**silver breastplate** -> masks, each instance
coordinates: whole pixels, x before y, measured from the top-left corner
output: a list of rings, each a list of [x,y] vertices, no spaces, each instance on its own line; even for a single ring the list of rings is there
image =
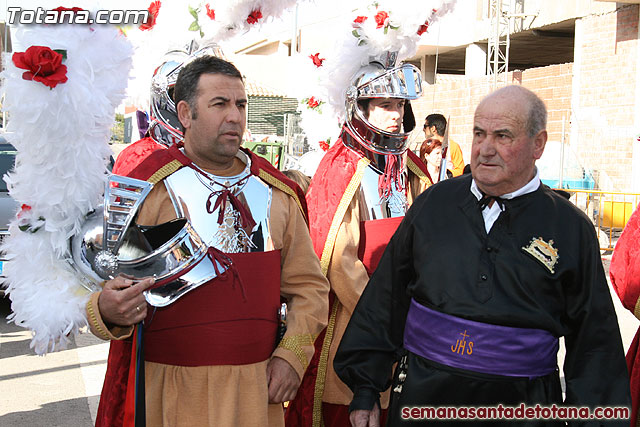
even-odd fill
[[[272,189],[258,177],[250,173],[250,158],[240,151],[237,155],[246,164],[246,168],[239,175],[228,177],[217,176],[198,171],[190,167],[184,167],[166,178],[164,182],[178,217],[186,217],[207,245],[228,253],[255,252],[274,250],[274,246],[270,235],[269,220],[272,195]],[[209,213],[207,209],[207,202],[213,207],[217,199],[217,195],[210,197],[213,193],[221,191],[226,188],[230,190],[250,212],[256,224],[251,230],[243,228],[240,214],[232,205],[228,199]],[[218,222],[220,210],[224,207],[222,222]]]
[[[397,190],[395,183],[391,186],[392,190],[388,198],[382,198],[379,193],[379,178],[382,174],[379,170],[375,168],[370,164],[366,169],[363,176],[358,194],[360,205],[360,214],[362,220],[372,220],[404,216],[408,208],[408,203],[406,194]],[[406,180],[406,170],[405,173],[405,182]]]

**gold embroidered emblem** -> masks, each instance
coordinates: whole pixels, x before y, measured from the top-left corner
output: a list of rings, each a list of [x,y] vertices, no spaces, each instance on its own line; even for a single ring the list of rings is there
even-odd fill
[[[553,240],[546,242],[540,237],[532,239],[528,246],[524,246],[521,248],[543,264],[551,273],[554,273],[554,269],[559,259],[558,250],[553,247]]]
[[[473,351],[474,342],[466,339],[471,337],[467,333],[466,329],[463,333],[459,333],[462,337],[462,339],[458,339],[456,344],[451,346],[451,351],[458,354],[464,355],[466,354],[471,355]]]

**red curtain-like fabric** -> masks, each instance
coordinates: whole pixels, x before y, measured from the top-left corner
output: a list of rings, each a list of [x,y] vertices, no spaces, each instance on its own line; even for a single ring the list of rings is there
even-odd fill
[[[612,285],[624,306],[638,317],[640,313],[636,312],[636,307],[640,294],[640,209],[636,209],[626,226],[620,238],[616,244],[610,267],[610,274]],[[631,425],[640,427],[637,422],[640,403],[640,353],[639,348],[640,332],[639,328],[626,355],[627,364],[630,377],[630,384],[632,403]]]

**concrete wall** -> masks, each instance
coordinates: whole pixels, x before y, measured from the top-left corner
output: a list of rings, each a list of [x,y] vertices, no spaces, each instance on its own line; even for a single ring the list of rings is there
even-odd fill
[[[572,113],[571,146],[585,163],[595,170],[600,188],[607,190],[630,191],[635,185],[632,180],[633,161],[633,146],[638,129],[638,65],[639,61],[638,28],[639,5],[626,5],[614,12],[586,17],[576,21],[575,61],[572,94]]]

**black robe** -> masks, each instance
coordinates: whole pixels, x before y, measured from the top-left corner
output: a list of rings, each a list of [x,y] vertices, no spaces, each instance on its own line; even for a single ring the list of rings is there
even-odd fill
[[[616,316],[601,261],[598,242],[591,221],[570,202],[541,185],[536,191],[505,201],[505,208],[487,235],[478,201],[470,191],[471,176],[467,175],[431,186],[415,201],[391,241],[357,305],[335,358],[334,367],[339,376],[355,392],[351,409],[370,409],[378,396],[392,382],[392,365],[408,352],[408,372],[401,393],[393,393],[388,425],[405,425],[400,419],[401,408],[407,406],[511,405],[564,403],[558,372],[533,379],[486,374],[448,367],[403,350],[403,335],[407,313],[411,299],[429,308],[461,318],[503,326],[542,329],[565,339],[566,353],[564,368],[567,406],[630,406],[630,400],[627,370]],[[558,258],[553,273],[542,263],[521,249],[538,236],[558,250]]]

